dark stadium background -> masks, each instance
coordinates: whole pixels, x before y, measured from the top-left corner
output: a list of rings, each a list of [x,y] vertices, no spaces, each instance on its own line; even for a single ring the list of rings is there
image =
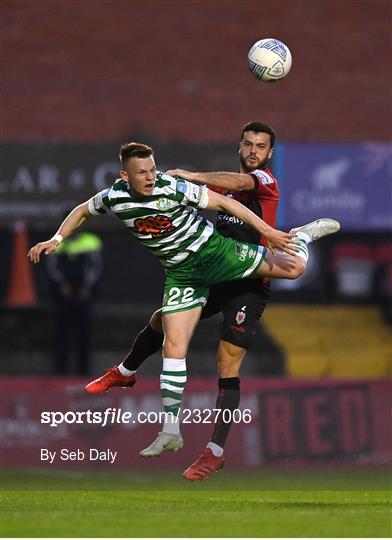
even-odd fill
[[[115,177],[118,147],[124,142],[135,139],[154,146],[159,168],[183,167],[204,170],[236,170],[238,138],[242,124],[251,120],[266,121],[276,129],[279,142],[272,167],[280,181],[283,196],[278,226],[285,229],[297,224],[294,201],[311,194],[314,208],[300,210],[311,220],[326,212],[342,221],[342,233],[315,246],[309,275],[296,284],[274,284],[274,294],[259,334],[243,366],[243,407],[250,405],[256,411],[253,426],[235,426],[227,447],[228,462],[237,467],[259,468],[264,465],[384,466],[390,463],[391,289],[392,280],[391,207],[391,3],[387,1],[188,1],[2,1],[0,223],[0,302],[3,442],[6,466],[49,467],[39,462],[39,448],[45,445],[91,446],[98,438],[97,432],[70,430],[65,438],[43,429],[38,417],[45,406],[58,410],[83,410],[89,407],[159,407],[158,376],[161,364],[158,354],[140,370],[142,380],[133,391],[107,394],[99,403],[83,393],[83,385],[89,378],[77,378],[72,364],[67,377],[55,377],[51,341],[53,314],[45,265],[28,266],[23,249],[53,234],[66,208],[89,197]],[[163,278],[161,266],[113,219],[104,217],[86,225],[103,239],[104,269],[94,316],[92,377],[120,361],[150,312],[161,303]],[[219,335],[219,319],[200,324],[189,355],[188,404],[211,406],[215,395],[215,348]],[[122,467],[181,467],[189,463],[208,439],[210,426],[193,426],[185,431],[189,443],[180,457],[169,456],[153,464],[139,463],[138,452],[158,428],[150,425],[131,432],[119,428],[94,444],[128,446],[118,464]],[[251,44],[264,37],[276,37],[289,45],[293,55],[293,69],[284,81],[269,86],[258,81],[248,72],[246,57]]]

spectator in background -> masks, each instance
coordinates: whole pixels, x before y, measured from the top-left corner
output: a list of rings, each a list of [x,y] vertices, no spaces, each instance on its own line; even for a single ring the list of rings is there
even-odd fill
[[[52,287],[52,295],[55,307],[54,338],[55,370],[57,374],[67,374],[70,370],[70,359],[73,342],[75,342],[77,357],[77,373],[81,375],[89,374],[90,362],[92,323],[92,310],[97,291],[97,287],[102,270],[102,242],[98,236],[89,232],[81,232],[65,240],[53,256],[47,258],[47,269]]]

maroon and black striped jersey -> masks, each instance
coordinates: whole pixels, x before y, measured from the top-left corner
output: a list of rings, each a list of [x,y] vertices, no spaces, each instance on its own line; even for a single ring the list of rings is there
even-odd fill
[[[279,198],[279,193],[278,184],[276,179],[268,168],[254,170],[251,174],[256,187],[250,191],[224,193],[227,195],[240,202],[262,219],[269,225],[275,228],[276,224],[276,215]],[[264,238],[257,233],[251,226],[245,223],[234,216],[222,212],[218,212],[216,227],[220,234],[245,242],[256,244],[265,244]]]

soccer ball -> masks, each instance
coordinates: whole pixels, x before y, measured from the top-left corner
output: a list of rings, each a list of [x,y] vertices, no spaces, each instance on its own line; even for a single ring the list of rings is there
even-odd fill
[[[258,41],[252,46],[248,54],[248,66],[251,72],[260,80],[267,82],[275,82],[285,77],[290,71],[292,63],[292,58],[290,50],[285,44],[278,40],[271,38],[267,38]]]

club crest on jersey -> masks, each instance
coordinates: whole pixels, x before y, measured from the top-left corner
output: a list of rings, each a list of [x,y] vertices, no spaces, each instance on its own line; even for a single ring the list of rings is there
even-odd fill
[[[247,306],[243,306],[237,313],[235,319],[238,325],[240,325],[244,322],[246,317],[246,313],[245,311]]]
[[[157,206],[158,210],[163,211],[164,211],[170,208],[170,202],[167,198],[163,197],[160,197],[157,202]]]

